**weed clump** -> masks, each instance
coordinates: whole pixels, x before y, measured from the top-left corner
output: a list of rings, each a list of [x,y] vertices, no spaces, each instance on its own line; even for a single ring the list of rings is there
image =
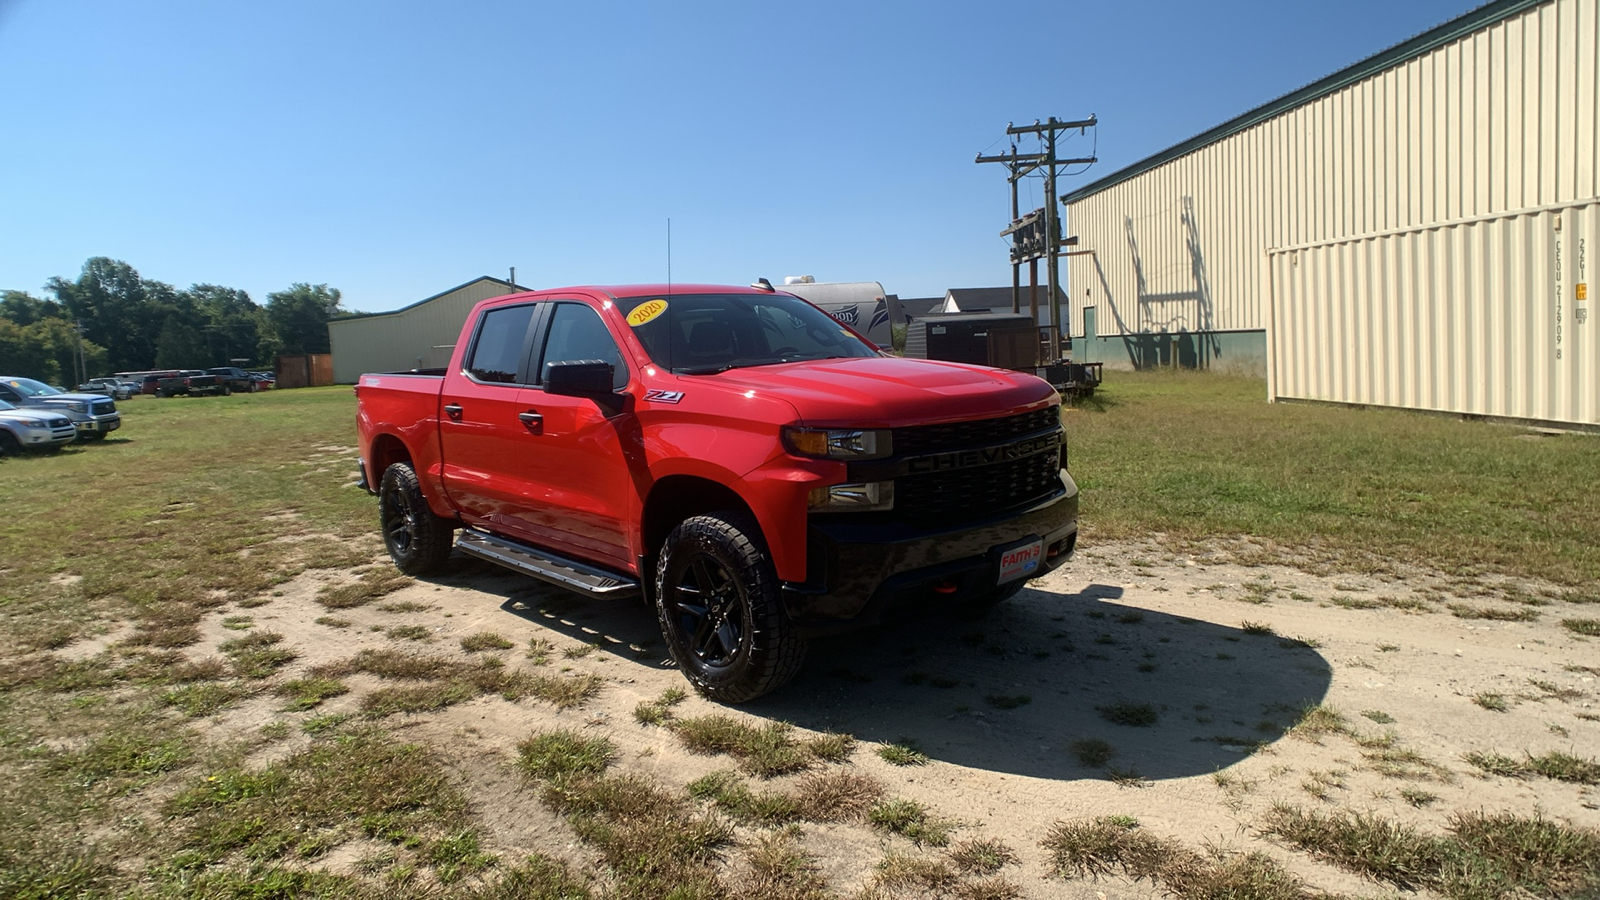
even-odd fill
[[[951,833],[956,827],[954,822],[936,817],[922,804],[908,799],[892,799],[875,804],[868,813],[869,822],[876,828],[906,837],[919,844],[941,847],[947,845]]]
[[[929,760],[926,754],[921,751],[911,739],[903,738],[896,742],[883,745],[877,751],[879,757],[890,764],[897,766],[921,766],[927,764]]]
[[[736,758],[743,771],[765,778],[802,771],[813,766],[817,760],[838,761],[847,756],[855,740],[847,735],[828,734],[802,741],[793,738],[793,726],[780,722],[770,722],[759,727],[743,723],[724,715],[713,715],[670,721],[669,725],[684,746],[693,752],[710,755],[727,754]]]
[[[1131,727],[1151,727],[1158,721],[1159,715],[1157,708],[1153,704],[1122,701],[1118,703],[1095,707],[1102,717],[1113,724]]]
[[[1431,836],[1372,814],[1307,812],[1280,804],[1269,812],[1262,830],[1303,850],[1349,870],[1410,890],[1426,887],[1456,900],[1513,896],[1587,896],[1600,887],[1600,832],[1566,826],[1541,818],[1526,819],[1511,814],[1457,813],[1449,822],[1447,835]]]
[[[1057,822],[1042,843],[1049,854],[1053,873],[1059,877],[1101,876],[1117,871],[1135,879],[1149,879],[1182,898],[1250,898],[1254,900],[1301,900],[1308,895],[1300,881],[1263,854],[1227,855],[1217,853],[1205,857],[1177,842],[1142,831],[1137,821],[1127,817],[1100,817],[1095,819]]]

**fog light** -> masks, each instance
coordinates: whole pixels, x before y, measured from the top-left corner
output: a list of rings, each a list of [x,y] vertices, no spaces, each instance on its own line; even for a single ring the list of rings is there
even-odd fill
[[[889,510],[893,508],[894,493],[892,480],[876,482],[839,484],[811,490],[808,496],[808,509],[832,512]]]

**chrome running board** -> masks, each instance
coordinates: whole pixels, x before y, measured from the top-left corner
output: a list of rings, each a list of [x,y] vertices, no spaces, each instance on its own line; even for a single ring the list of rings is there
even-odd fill
[[[626,597],[640,593],[640,582],[629,576],[595,567],[540,549],[494,535],[464,527],[459,533],[456,545],[462,552],[559,586],[590,595],[608,597]]]

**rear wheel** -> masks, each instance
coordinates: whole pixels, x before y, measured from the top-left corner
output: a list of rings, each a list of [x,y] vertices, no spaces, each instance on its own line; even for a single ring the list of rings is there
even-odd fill
[[[661,629],[671,655],[689,681],[709,698],[731,704],[751,700],[782,686],[798,672],[806,649],[781,608],[775,573],[762,545],[758,526],[746,513],[726,511],[686,519],[667,536],[656,569],[656,605]]]
[[[393,463],[385,470],[379,492],[380,523],[386,547],[397,568],[407,575],[427,574],[441,569],[452,548],[452,525],[450,521],[434,514],[428,506],[415,473],[409,463]]]

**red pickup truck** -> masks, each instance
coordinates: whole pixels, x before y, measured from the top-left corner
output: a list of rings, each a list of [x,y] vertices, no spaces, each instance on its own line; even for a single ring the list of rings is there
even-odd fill
[[[1016,372],[947,362],[893,358],[813,305],[761,282],[748,288],[696,285],[565,288],[493,298],[473,308],[446,370],[362,375],[357,386],[362,484],[378,495],[382,534],[395,565],[408,574],[435,572],[456,549],[594,597],[639,595],[654,606],[670,654],[701,693],[727,703],[750,700],[786,683],[800,667],[807,637],[850,630],[900,614],[997,603],[1070,558],[1076,542],[1078,489],[1068,474],[1058,395],[1043,380]]]

